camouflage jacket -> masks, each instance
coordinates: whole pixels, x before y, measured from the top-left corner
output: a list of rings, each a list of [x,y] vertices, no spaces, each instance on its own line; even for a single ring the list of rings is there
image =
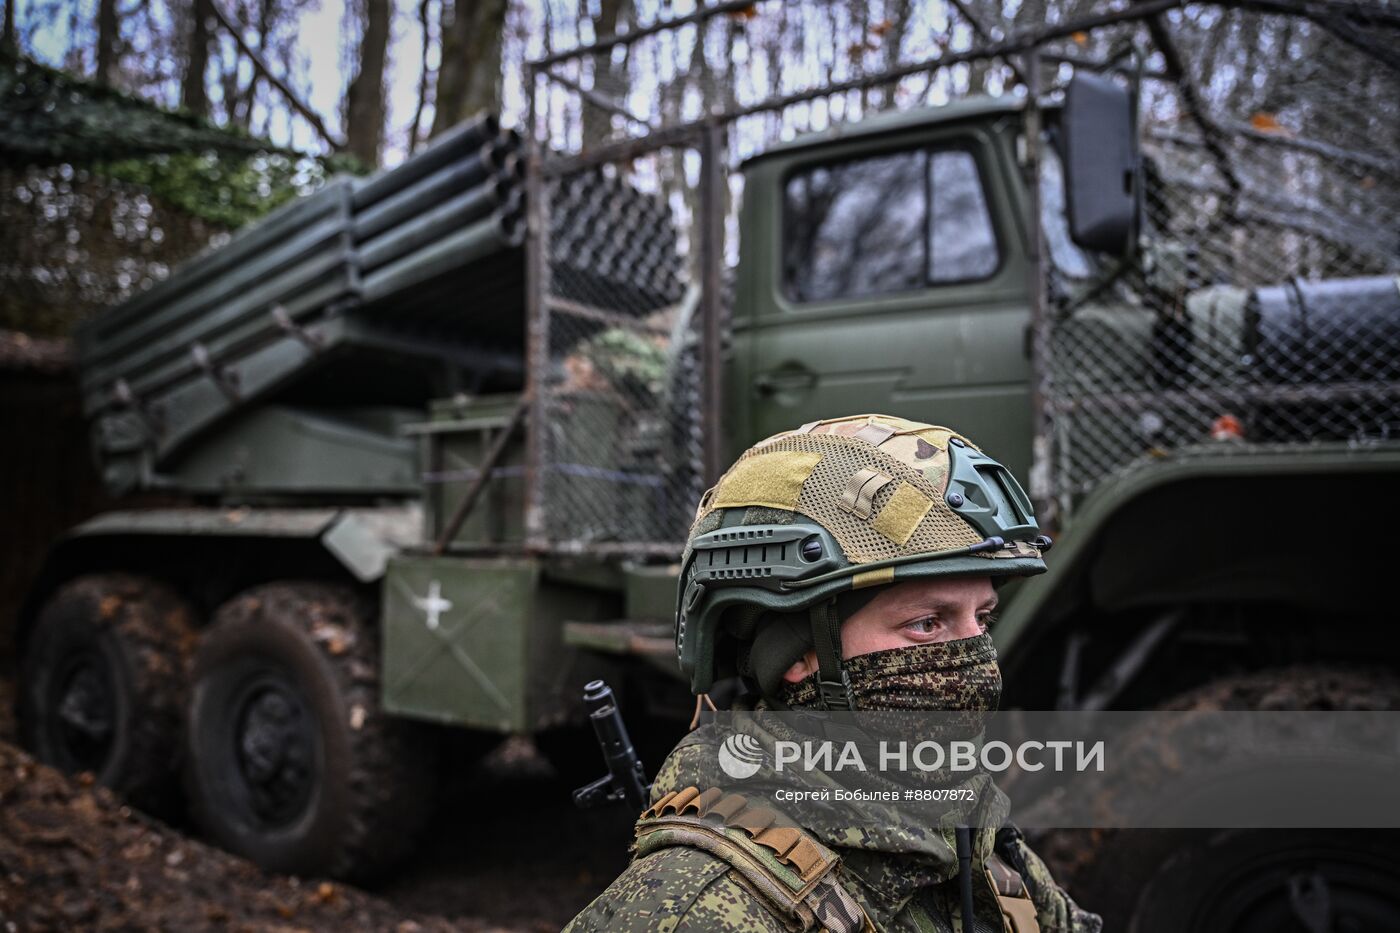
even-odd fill
[[[678,844],[644,847],[620,877],[569,924],[568,933],[662,929],[680,931],[784,931],[803,928],[785,915],[727,860],[701,848]],[[935,828],[896,826],[805,827],[809,833],[841,858],[831,875],[863,910],[876,930],[961,933],[956,856],[952,838]],[[1101,918],[1079,908],[1055,882],[1044,863],[1016,834],[1004,835],[998,846],[996,829],[980,830],[974,843],[977,931],[1006,930],[988,869],[1011,862],[1023,883],[1042,933],[1099,933]],[[652,788],[653,803],[686,788],[713,786],[711,768],[716,750],[703,737],[693,732],[670,754]],[[994,849],[1008,856],[1004,862],[993,856]]]

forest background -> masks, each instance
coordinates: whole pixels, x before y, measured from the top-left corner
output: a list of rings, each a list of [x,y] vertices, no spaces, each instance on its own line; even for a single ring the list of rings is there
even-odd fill
[[[444,129],[482,110],[500,113],[505,125],[519,125],[525,110],[524,61],[693,11],[696,3],[674,0],[0,0],[0,327],[37,335],[66,336],[75,324],[168,274],[175,264],[340,171],[364,173],[399,162]],[[793,62],[834,75],[845,69],[875,70],[910,58],[973,42],[960,7],[1002,33],[1077,16],[1094,6],[1092,0],[835,1],[765,7],[764,30],[747,29],[744,59],[699,44],[687,55],[693,80],[666,83],[662,93],[705,97],[702,105],[725,103],[740,82],[779,91]],[[964,70],[958,93],[1003,92],[1002,74],[984,65]],[[1221,60],[1249,49],[1252,37],[1224,35]],[[893,103],[861,97],[846,116]],[[636,79],[615,65],[593,82]],[[736,29],[757,14],[741,9],[730,14]]]

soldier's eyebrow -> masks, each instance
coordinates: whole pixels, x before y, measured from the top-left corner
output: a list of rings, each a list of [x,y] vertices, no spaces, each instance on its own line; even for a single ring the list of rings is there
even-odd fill
[[[934,614],[955,612],[964,604],[952,601],[916,599],[898,607],[900,613],[927,613]],[[999,606],[999,598],[995,594],[977,608],[977,612],[993,611]]]

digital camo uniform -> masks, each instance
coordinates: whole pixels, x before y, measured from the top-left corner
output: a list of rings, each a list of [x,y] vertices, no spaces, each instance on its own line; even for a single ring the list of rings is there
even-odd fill
[[[760,696],[753,709],[994,711],[1000,694],[1000,673],[990,635],[840,658],[839,624],[888,583],[939,576],[1008,577],[1044,572],[1041,551],[1047,548],[1023,491],[1008,472],[960,435],[946,428],[879,415],[865,415],[810,423],[767,439],[748,450],[701,500],[683,558],[676,624],[678,658],[695,694],[706,694],[718,679],[739,675]],[[918,824],[889,807],[889,818],[853,826],[807,813],[802,827],[774,806],[760,775],[734,794],[716,788],[733,785],[719,772],[716,734],[702,727],[688,735],[667,758],[651,789],[651,805],[637,822],[633,861],[622,875],[569,924],[568,931],[637,930],[962,931],[956,842],[952,828]],[[1072,902],[1006,819],[1010,803],[984,776],[972,840],[975,931],[1098,933],[1101,921]],[[819,670],[799,684],[786,684],[781,673],[808,650],[816,652]]]

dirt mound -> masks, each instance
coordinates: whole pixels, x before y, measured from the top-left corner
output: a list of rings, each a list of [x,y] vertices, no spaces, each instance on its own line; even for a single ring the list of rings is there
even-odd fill
[[[22,931],[60,929],[115,930],[141,929],[299,931],[391,930],[407,933],[418,931],[493,929],[470,921],[411,915],[355,889],[333,882],[269,876],[249,863],[189,839],[127,807],[111,792],[45,767],[11,744],[0,743],[0,929]]]

